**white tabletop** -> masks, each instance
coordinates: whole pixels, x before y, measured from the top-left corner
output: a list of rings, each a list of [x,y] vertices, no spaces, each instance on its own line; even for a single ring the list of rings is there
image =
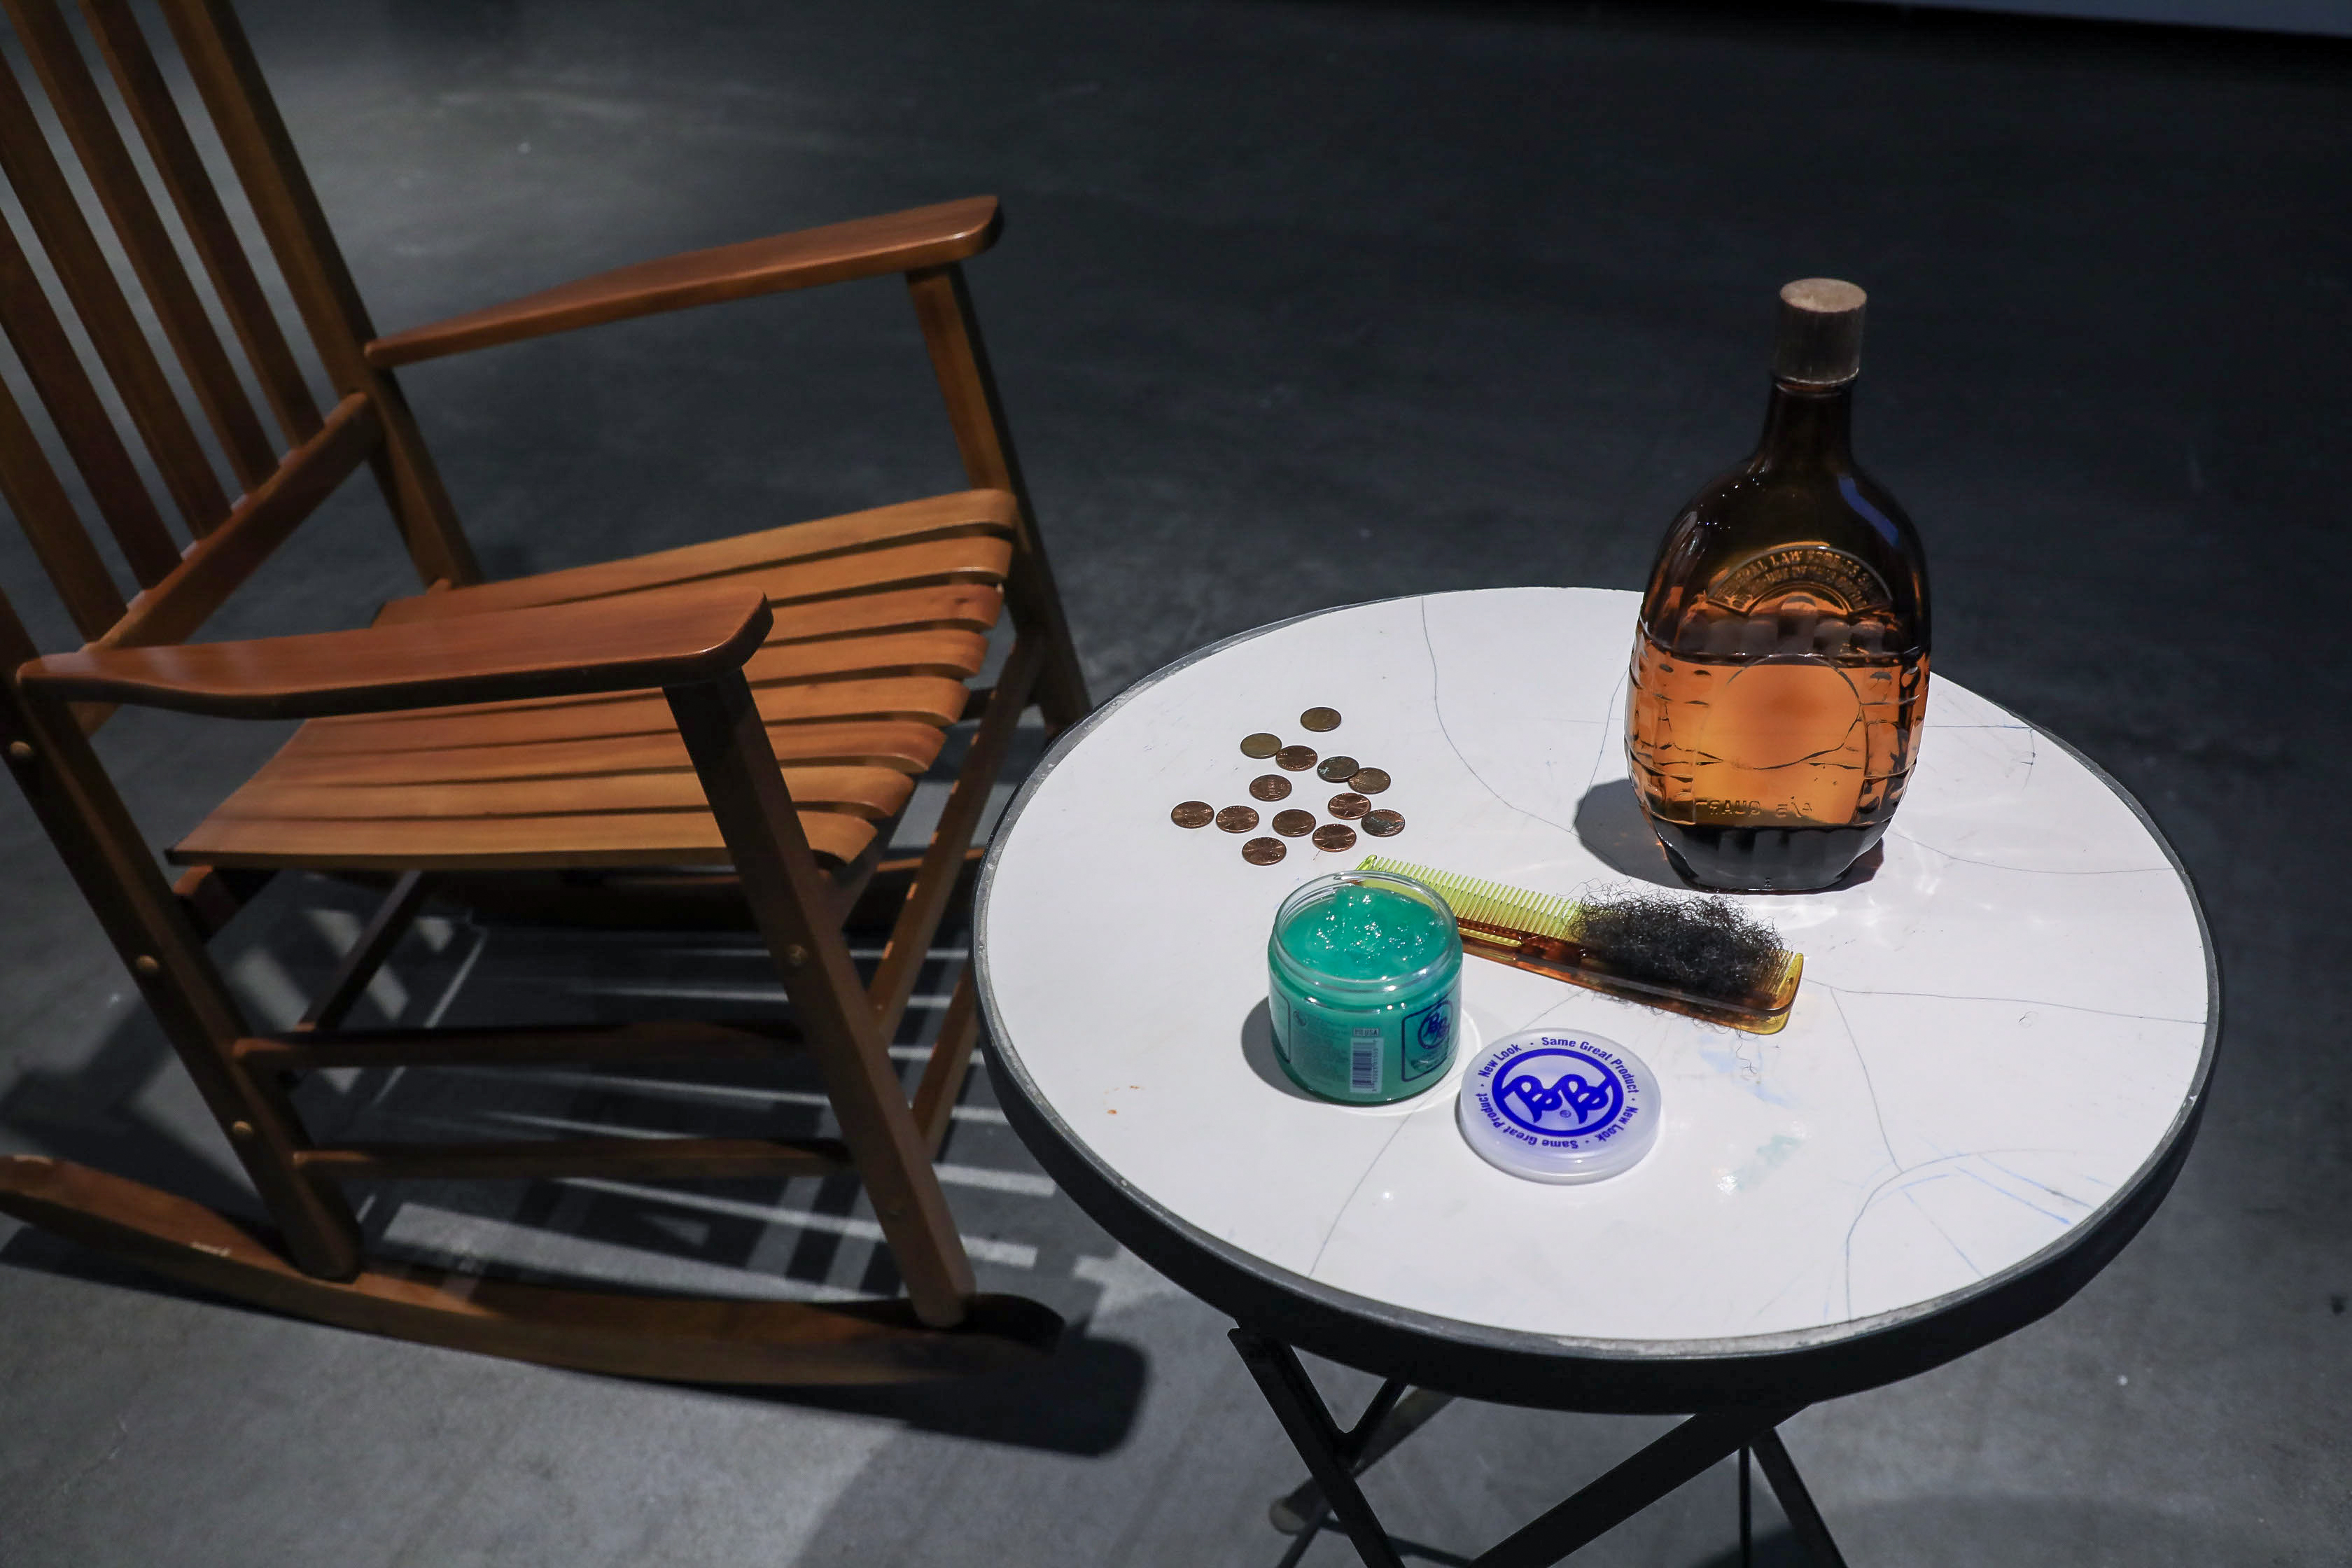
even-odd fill
[[[1550,893],[1624,881],[1579,835],[1638,871],[1622,740],[1624,676],[1638,595],[1590,589],[1509,589],[1349,607],[1247,636],[1140,684],[1107,709],[1024,796],[992,863],[975,941],[998,1050],[1089,1158],[1174,1219],[1296,1277],[1435,1318],[1584,1342],[1829,1341],[2016,1269],[2093,1219],[2166,1147],[2200,1086],[2209,1035],[2209,957],[2192,898],[2160,842],[2108,782],[2027,724],[1940,676],[1932,682],[1919,764],[1873,876],[1832,892],[1740,898],[1807,961],[1790,1026],[1775,1037],[1742,1035],[1471,958],[1463,981],[1467,1032],[1445,1081],[1402,1105],[1359,1110],[1310,1100],[1283,1079],[1266,1044],[1265,945],[1275,907],[1298,883],[1378,853]],[[1478,1042],[1541,1024],[1604,1035],[1638,1053],[1660,1079],[1664,1116],[1656,1148],[1633,1172],[1587,1187],[1540,1186],[1498,1172],[1465,1147],[1454,1115],[1460,1068]],[[1175,803],[1252,804],[1245,784],[1270,767],[1236,749],[1257,730],[1388,769],[1405,832],[1328,855],[1298,839],[1276,867],[1246,864],[1238,836],[1172,825]],[[1328,736],[1301,731],[1299,712],[1327,703],[1345,717]],[[1290,804],[1318,810],[1332,788],[1305,773]]]

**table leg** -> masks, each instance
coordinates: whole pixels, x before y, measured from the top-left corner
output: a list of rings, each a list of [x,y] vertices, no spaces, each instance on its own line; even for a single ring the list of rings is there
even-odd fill
[[[1475,1560],[1475,1568],[1548,1568],[1750,1443],[1761,1443],[1775,1426],[1798,1413],[1789,1408],[1760,1409],[1734,1407],[1697,1413]]]
[[[1738,1520],[1740,1568],[1753,1568],[1752,1538],[1751,1482],[1750,1469],[1752,1445],[1743,1445],[1740,1449],[1738,1469]]]
[[[1352,1475],[1361,1476],[1453,1401],[1454,1396],[1425,1389],[1414,1389],[1404,1393],[1375,1427],[1370,1425],[1373,1411],[1369,1409],[1349,1436],[1363,1434],[1357,1454],[1346,1457]],[[1318,1482],[1310,1477],[1269,1506],[1269,1516],[1276,1529],[1289,1535],[1307,1531],[1329,1510]]]
[[[1548,1568],[1736,1452],[1741,1456],[1743,1564],[1750,1552],[1747,1458],[1751,1447],[1791,1521],[1793,1531],[1822,1568],[1845,1568],[1774,1429],[1802,1407],[1733,1408],[1701,1411],[1475,1560],[1473,1568]],[[1312,1481],[1275,1505],[1277,1525],[1285,1510],[1298,1504],[1300,1539],[1285,1560],[1294,1563],[1320,1521],[1325,1503],[1335,1515],[1369,1568],[1403,1568],[1401,1558],[1354,1477],[1441,1408],[1447,1396],[1406,1391],[1399,1379],[1384,1384],[1353,1429],[1340,1430],[1290,1346],[1238,1326],[1230,1336],[1310,1472]]]
[[[1349,1436],[1338,1428],[1291,1348],[1277,1342],[1238,1327],[1229,1335],[1368,1568],[1402,1568],[1402,1564],[1339,1451]],[[1375,1399],[1375,1406],[1384,1402],[1392,1406],[1402,1385],[1391,1382]]]
[[[1755,1440],[1756,1456],[1775,1495],[1788,1517],[1792,1532],[1813,1560],[1817,1568],[1845,1568],[1844,1561],[1776,1430],[1765,1432]]]

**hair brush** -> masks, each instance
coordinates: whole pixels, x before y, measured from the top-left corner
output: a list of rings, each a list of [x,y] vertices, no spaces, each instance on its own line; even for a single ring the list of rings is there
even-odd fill
[[[1465,952],[1634,1001],[1760,1035],[1784,1027],[1801,977],[1802,955],[1782,949],[1771,930],[1721,899],[1685,899],[1663,892],[1576,900],[1543,894],[1371,855],[1359,868],[1410,877],[1440,896],[1454,915]]]

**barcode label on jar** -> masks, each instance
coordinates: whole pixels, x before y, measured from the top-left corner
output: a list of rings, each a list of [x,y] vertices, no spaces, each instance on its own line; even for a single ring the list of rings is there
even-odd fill
[[[1349,1087],[1352,1093],[1377,1093],[1381,1086],[1381,1064],[1383,1031],[1377,1027],[1359,1027],[1352,1030]]]

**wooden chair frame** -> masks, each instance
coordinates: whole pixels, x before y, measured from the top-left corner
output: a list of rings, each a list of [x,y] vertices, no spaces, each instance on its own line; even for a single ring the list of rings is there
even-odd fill
[[[9,766],[250,1176],[279,1234],[273,1244],[188,1201],[80,1166],[29,1156],[0,1160],[0,1209],[205,1288],[339,1324],[478,1351],[628,1374],[771,1384],[881,1381],[961,1373],[1042,1352],[1059,1322],[1034,1302],[981,1295],[932,1168],[979,1026],[968,973],[910,1103],[887,1051],[960,877],[1020,715],[1034,702],[1057,730],[1089,706],[959,264],[993,243],[1001,222],[992,198],[973,199],[665,258],[383,338],[375,333],[227,0],[161,0],[171,32],[340,401],[318,409],[127,0],[79,0],[87,25],[290,451],[278,458],[130,157],[58,0],[1,0],[244,494],[230,501],[127,302],[14,74],[0,64],[0,173],[5,171],[193,540],[174,543],[14,235],[0,223],[0,321],[142,591],[122,597],[21,409],[0,386],[0,486],[86,644],[44,658],[5,599],[0,606],[0,741]],[[399,365],[630,317],[893,272],[904,276],[971,484],[1011,535],[1003,590],[1016,637],[994,686],[966,700],[976,728],[936,833],[915,863],[873,981],[860,982],[840,924],[877,868],[878,849],[831,876],[814,854],[744,671],[776,620],[761,589],[721,583],[638,596],[624,617],[593,601],[457,615],[391,614],[362,631],[195,645],[184,640],[351,472],[370,467],[429,590],[461,590],[482,576],[393,372]],[[215,865],[168,884],[88,739],[119,704],[231,718],[304,719],[657,689],[665,697],[751,915],[794,1002],[794,1026],[760,1029],[698,1023],[457,1031],[345,1030],[341,1020],[446,871],[405,870],[302,1024],[273,1034],[248,1025],[205,945],[269,872]],[[862,1177],[907,1288],[905,1300],[833,1306],[611,1294],[369,1268],[342,1180],[617,1173],[644,1180],[804,1174],[846,1169]],[[310,1138],[285,1087],[295,1073],[342,1066],[736,1059],[805,1050],[824,1078],[841,1131],[838,1140],[628,1139],[323,1146]]]

